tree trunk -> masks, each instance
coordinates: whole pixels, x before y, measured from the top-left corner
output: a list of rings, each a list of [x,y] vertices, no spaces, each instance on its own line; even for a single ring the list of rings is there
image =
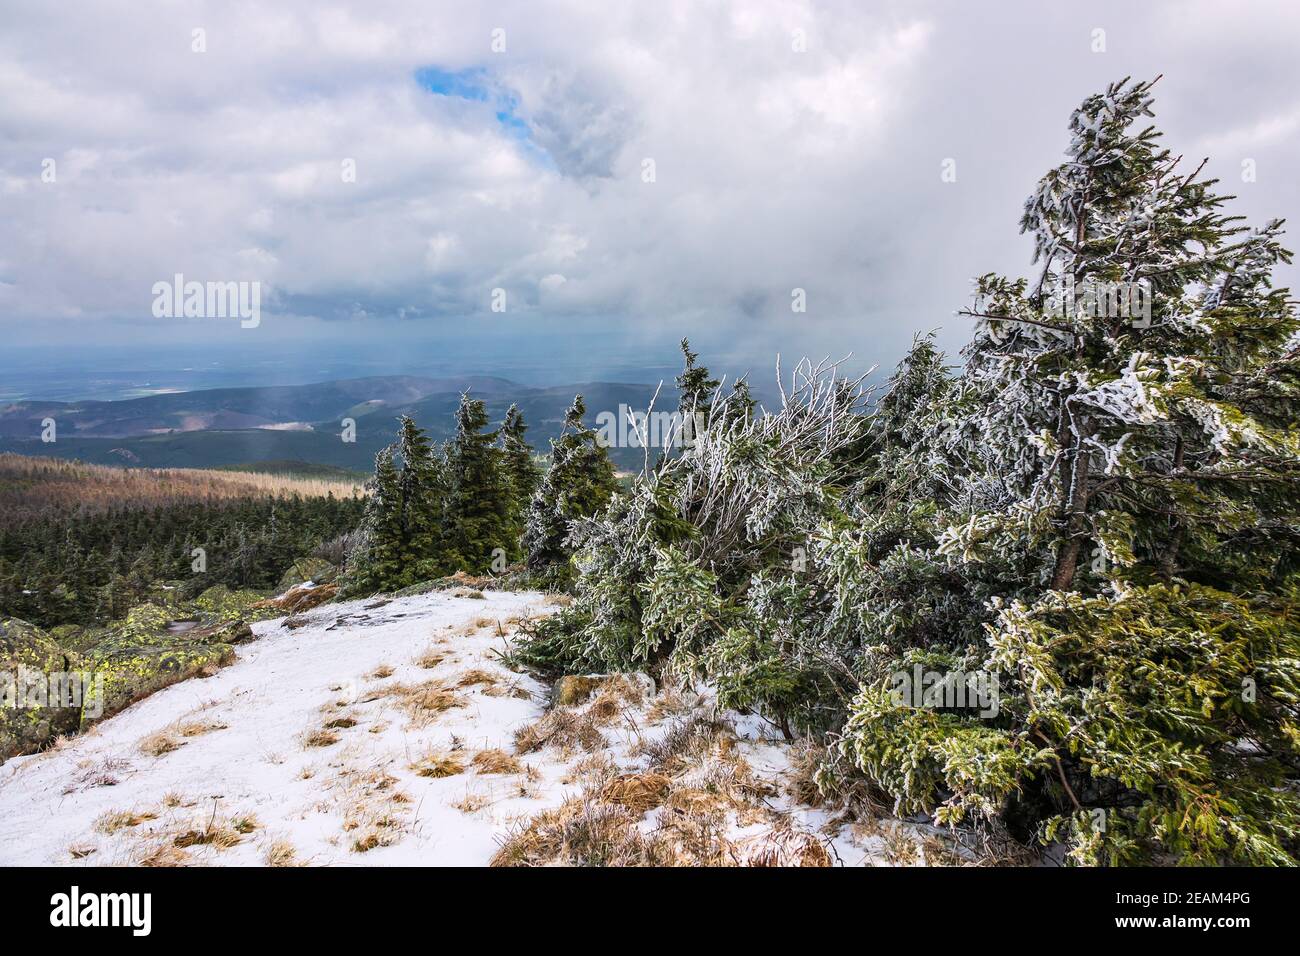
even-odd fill
[[[1063,511],[1064,539],[1058,548],[1051,586],[1055,590],[1067,591],[1071,589],[1087,528],[1087,508],[1089,496],[1090,456],[1083,443],[1090,430],[1082,427],[1077,435],[1066,426],[1072,445],[1071,454],[1066,457],[1064,472],[1068,472],[1069,480],[1064,490],[1066,497]]]
[[[1185,535],[1185,527],[1180,517],[1175,516],[1171,522],[1171,538],[1169,546],[1161,556],[1159,561],[1160,575],[1166,581],[1171,580],[1177,571],[1179,554]],[[1181,471],[1184,465],[1185,447],[1181,434],[1176,440],[1172,469],[1174,473]]]

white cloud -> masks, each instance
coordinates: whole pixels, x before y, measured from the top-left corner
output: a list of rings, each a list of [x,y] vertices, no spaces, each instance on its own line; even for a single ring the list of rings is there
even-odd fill
[[[1255,67],[1257,42],[1277,51],[1297,41],[1296,15],[1282,3],[1255,3],[1248,26],[1216,18],[1197,28],[1174,5],[1102,3],[1071,11],[1039,4],[753,2],[467,6],[460,3],[392,0],[354,7],[313,3],[204,2],[162,7],[122,1],[66,13],[51,5],[6,4],[0,52],[0,202],[1,320],[32,339],[67,334],[52,318],[78,317],[92,339],[148,328],[151,283],[179,271],[199,279],[260,279],[269,291],[263,330],[339,330],[349,318],[484,316],[492,287],[510,289],[512,309],[563,328],[582,315],[620,317],[620,335],[672,338],[686,331],[755,358],[774,349],[857,353],[891,363],[915,331],[947,325],[950,346],[966,336],[950,314],[963,304],[971,274],[1029,268],[1016,229],[1020,201],[1063,148],[1066,117],[1082,97],[1116,76],[1165,72],[1157,104],[1172,147],[1223,146],[1222,169],[1234,170],[1247,147],[1265,171],[1295,169],[1296,68],[1290,55]],[[1242,199],[1253,216],[1294,214],[1298,186],[1279,173]],[[415,82],[421,68],[478,72],[483,98],[438,95]],[[1110,53],[1090,53],[1091,29],[1106,24]],[[488,37],[495,26],[508,30],[508,54],[492,54]],[[809,313],[789,313],[792,287],[808,289]],[[939,162],[957,158],[958,183],[940,183]],[[207,30],[207,53],[190,52],[190,30]],[[56,159],[58,182],[40,182],[42,158]],[[642,182],[643,159],[654,158],[656,181]],[[355,182],[339,175],[345,159],[355,161]]]

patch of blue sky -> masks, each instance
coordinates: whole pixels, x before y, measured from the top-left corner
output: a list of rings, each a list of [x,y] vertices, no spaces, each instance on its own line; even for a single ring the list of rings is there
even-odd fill
[[[541,165],[554,169],[554,162],[548,153],[533,141],[529,124],[518,114],[519,102],[516,96],[496,82],[485,68],[479,67],[450,71],[434,66],[417,69],[415,76],[417,84],[432,94],[490,105],[496,120],[504,133],[516,142]]]

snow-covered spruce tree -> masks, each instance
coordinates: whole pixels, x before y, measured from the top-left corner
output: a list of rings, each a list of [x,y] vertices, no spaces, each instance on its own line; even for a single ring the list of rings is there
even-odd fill
[[[400,497],[398,473],[393,461],[393,448],[389,445],[376,454],[374,474],[367,484],[368,495],[357,547],[352,554],[342,577],[343,591],[350,595],[370,594],[383,589],[398,578],[401,567]]]
[[[604,509],[618,489],[613,466],[595,431],[584,425],[585,404],[581,395],[577,395],[567,412],[561,436],[552,441],[551,463],[531,501],[523,542],[529,569],[533,571],[545,571],[568,562],[571,552],[566,542],[572,522],[595,514]]]
[[[458,569],[473,573],[484,573],[491,568],[495,554],[512,554],[517,536],[512,520],[513,490],[502,450],[497,447],[497,431],[485,432],[488,421],[485,403],[464,394],[456,414],[456,432],[447,449],[447,534],[446,561],[451,570]]]
[[[1290,256],[1279,244],[1280,222],[1247,233],[1196,169],[1186,173],[1140,118],[1151,115],[1151,84],[1124,81],[1085,101],[1072,119],[1069,161],[1047,175],[1027,204],[1022,226],[1033,233],[1041,271],[1035,283],[983,276],[972,312],[979,322],[939,448],[971,469],[959,495],[937,494],[938,553],[947,559],[946,575],[974,596],[990,596],[987,649],[967,645],[956,664],[1000,677],[1000,710],[994,720],[979,720],[968,711],[897,707],[880,676],[865,681],[844,734],[843,752],[906,810],[937,810],[942,820],[999,816],[1038,826],[1042,838],[1065,840],[1076,862],[1295,863],[1300,816],[1295,787],[1300,759],[1300,636],[1295,548],[1300,519],[1300,473],[1297,469],[1297,319],[1285,290],[1270,288],[1270,271]],[[882,670],[955,646],[951,641],[911,643]]]
[[[523,556],[522,539],[526,526],[529,507],[540,483],[541,475],[533,460],[533,449],[527,442],[525,437],[527,426],[517,406],[512,403],[500,428],[504,468],[511,487],[511,515],[512,535],[509,553],[513,560]]]
[[[684,360],[684,369],[675,382],[679,395],[679,412],[684,416],[690,415],[702,410],[711,402],[720,383],[712,378],[708,368],[698,364],[698,354],[691,350],[688,339],[683,338],[679,344]]]
[[[362,525],[361,541],[345,575],[345,591],[356,594],[398,589],[447,573],[445,524],[446,475],[444,462],[423,431],[406,415],[400,419],[398,440],[376,456],[376,468]],[[400,469],[393,460],[400,455]]]
[[[687,370],[709,386],[685,403],[703,418],[688,447],[667,447],[655,466],[599,515],[576,523],[572,537],[579,574],[573,606],[542,624],[519,655],[522,662],[557,671],[641,668],[712,679],[724,705],[761,711],[786,731],[837,726],[857,683],[844,661],[852,658],[855,636],[834,628],[830,593],[813,577],[812,532],[834,514],[837,498],[861,478],[864,396],[859,381],[845,382],[830,365],[799,364],[778,413],[755,415],[746,389],[724,391],[687,353]]]
[[[449,548],[447,529],[448,492],[450,488],[447,461],[410,417],[401,416],[397,449],[402,462],[399,477],[399,517],[401,532],[401,570],[390,586],[407,586],[447,573],[449,563],[446,555]]]

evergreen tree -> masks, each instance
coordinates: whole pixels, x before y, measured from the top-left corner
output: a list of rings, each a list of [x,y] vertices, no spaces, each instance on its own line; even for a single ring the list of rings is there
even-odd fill
[[[424,432],[406,415],[400,421],[398,448],[402,463],[398,479],[398,523],[400,540],[398,553],[401,571],[398,577],[403,587],[447,573],[449,543],[445,527],[449,475],[445,461],[435,450]]]
[[[676,384],[679,394],[679,410],[683,418],[692,417],[697,413],[706,412],[720,384],[718,380],[712,378],[707,367],[697,364],[698,354],[691,350],[688,340],[684,337],[679,345],[685,361],[684,371],[676,378]],[[748,400],[748,390],[746,386],[742,399]]]
[[[599,443],[597,433],[584,424],[585,404],[581,395],[577,395],[567,412],[561,436],[552,442],[552,462],[532,500],[523,543],[529,567],[536,570],[568,560],[570,553],[565,544],[571,522],[598,513],[607,505],[618,488],[613,466],[604,447]]]
[[[367,484],[369,494],[361,526],[361,542],[351,557],[344,579],[344,590],[351,594],[369,594],[392,586],[400,577],[402,554],[400,477],[394,464],[392,445],[376,453],[374,475]]]
[[[456,414],[456,431],[447,451],[448,485],[448,509],[450,536],[447,552],[448,560],[456,567],[474,573],[482,573],[490,569],[496,554],[511,554],[516,547],[517,533],[513,524],[513,485],[505,461],[505,453],[496,446],[498,435],[496,431],[484,432],[489,420],[484,402],[464,394]]]
[[[511,506],[511,525],[512,531],[510,553],[512,558],[516,559],[522,556],[522,537],[526,527],[528,509],[541,479],[539,471],[533,460],[533,449],[525,440],[527,426],[517,405],[511,404],[501,428],[503,463],[512,491]]]
[[[1254,233],[1220,210],[1225,201],[1195,169],[1184,175],[1152,126],[1134,126],[1151,112],[1151,83],[1123,81],[1088,99],[1072,118],[1068,162],[1049,173],[1027,203],[1021,228],[1032,233],[1042,270],[1036,286],[991,275],[981,278],[973,311],[980,324],[968,352],[967,385],[985,397],[973,450],[1017,503],[1006,522],[1041,528],[1052,555],[1051,586],[1072,590],[1082,564],[1109,567],[1146,563],[1166,580],[1183,573],[1214,581],[1226,557],[1244,548],[1277,561],[1296,544],[1288,531],[1298,510],[1294,467],[1300,442],[1294,430],[1300,360],[1288,344],[1300,326],[1285,289],[1271,289],[1270,270],[1291,257],[1280,245],[1281,223],[1273,220]],[[1146,298],[1150,315],[1132,314],[1134,298]]]

